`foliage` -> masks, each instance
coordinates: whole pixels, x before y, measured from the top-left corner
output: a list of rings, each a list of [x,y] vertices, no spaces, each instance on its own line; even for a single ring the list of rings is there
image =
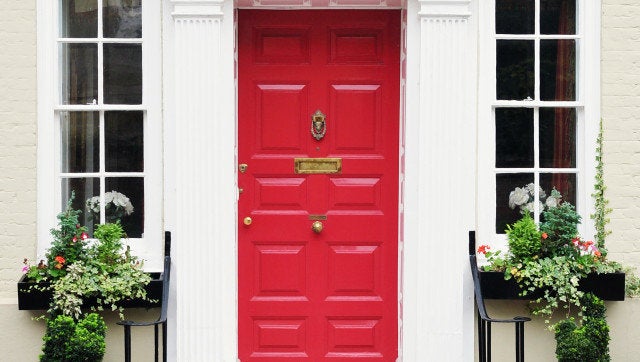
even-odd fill
[[[506,232],[508,239],[509,249],[515,259],[522,260],[527,260],[539,254],[542,246],[541,241],[541,233],[539,232],[534,220],[527,212],[523,217],[511,226],[508,224]]]
[[[58,222],[58,228],[49,230],[53,238],[51,246],[46,254],[46,262],[42,260],[36,265],[27,268],[27,275],[29,279],[39,282],[45,280],[60,278],[65,275],[67,266],[81,259],[83,255],[83,249],[87,239],[86,228],[79,224],[79,216],[81,211],[72,209],[71,204],[74,197],[73,193],[67,204],[66,210],[57,216]]]
[[[523,291],[521,295],[527,295],[539,290],[543,290],[543,295],[530,303],[530,307],[533,314],[544,316],[547,322],[555,310],[561,307],[569,312],[572,305],[580,306],[580,300],[584,293],[578,290],[579,282],[582,277],[586,276],[586,269],[579,267],[575,264],[566,256],[556,256],[552,258],[544,258],[526,261],[519,269],[516,265],[511,268],[510,273],[516,280]]]
[[[141,262],[129,252],[129,248],[124,248],[122,238],[126,235],[120,223],[99,225],[94,232],[95,240],[89,241],[84,227],[78,223],[80,211],[72,209],[73,194],[66,210],[58,215],[58,228],[50,231],[54,239],[47,253],[47,265],[43,261],[37,266],[25,266],[24,270],[32,282],[49,281],[53,294],[47,317],[47,330],[44,338],[42,361],[101,361],[105,348],[104,336],[106,328],[102,317],[94,313],[86,315],[82,308],[87,300],[91,300],[94,305],[91,309],[96,312],[106,309],[119,312],[120,318],[124,318],[123,309],[117,304],[124,300],[137,298],[147,300],[145,285],[149,283],[151,277],[142,271]],[[42,290],[47,287],[35,287]]]
[[[106,325],[102,317],[95,313],[91,313],[76,323],[73,318],[63,315],[59,315],[55,318],[48,321],[47,326],[47,331],[43,339],[44,342],[43,353],[40,357],[40,362],[93,362],[102,360],[105,352],[105,347]]]
[[[556,356],[559,362],[605,362],[610,361],[608,344],[610,339],[609,334],[609,327],[605,319],[606,309],[603,301],[591,294],[587,294],[582,297],[582,303],[583,317],[582,326],[578,327],[573,319],[565,319],[557,324],[555,330],[555,338],[557,342],[556,351]]]
[[[540,224],[540,229],[542,233],[546,233],[547,237],[542,248],[542,257],[552,257],[560,255],[565,255],[567,256],[575,254],[576,250],[571,247],[572,241],[578,236],[578,230],[577,225],[581,222],[581,217],[576,211],[574,206],[566,201],[556,207],[546,210],[543,214],[544,221]]]
[[[634,270],[628,268],[624,270],[626,274],[625,277],[625,292],[627,296],[634,297],[640,297],[640,277],[634,274]]]
[[[146,292],[144,287],[150,280],[149,275],[143,272],[137,263],[137,259],[131,256],[129,252],[121,253],[122,244],[121,239],[123,231],[118,223],[99,225],[95,232],[96,242],[85,249],[86,258],[75,263],[67,268],[67,274],[56,282],[53,286],[53,301],[49,313],[60,313],[78,318],[82,313],[81,309],[83,301],[91,297],[96,298],[97,305],[94,309],[101,310],[105,307],[112,310],[118,310],[122,319],[122,308],[117,306],[117,302],[133,298],[146,298]]]
[[[491,246],[485,245],[481,245],[478,249],[478,253],[482,253],[486,258],[488,265],[481,266],[482,270],[489,271],[503,271],[508,267],[509,263],[508,259],[503,256],[501,249],[494,252],[489,251]]]
[[[598,247],[606,257],[605,238],[611,232],[605,228],[609,221],[608,214],[610,214],[612,209],[608,207],[609,202],[605,196],[606,186],[604,182],[603,144],[603,123],[601,119],[599,126],[599,133],[597,138],[596,157],[596,172],[593,197],[594,201],[595,213],[590,216],[594,221],[596,232],[595,239]]]
[[[488,246],[481,246],[478,251],[486,255],[489,264],[484,266],[484,270],[495,270],[504,271],[506,279],[515,279],[522,291],[521,295],[542,295],[528,303],[532,314],[544,317],[547,324],[557,309],[563,309],[568,317],[573,307],[580,307],[583,294],[578,288],[580,280],[592,272],[610,272],[617,265],[606,262],[594,242],[582,240],[578,235],[578,225],[581,219],[574,206],[565,201],[561,201],[562,197],[555,188],[552,192],[553,201],[544,207],[541,219],[543,220],[538,227],[529,212],[524,212],[522,218],[513,224],[507,226],[506,232],[510,251],[503,255],[498,251],[488,254]],[[526,186],[515,190],[509,195],[515,205],[525,202],[526,196],[531,194],[532,187]],[[544,190],[540,189],[539,194],[544,196]]]
[[[53,362],[64,361],[65,359],[69,336],[73,335],[75,328],[75,323],[72,317],[60,315],[57,318],[47,321],[47,329],[43,338],[44,344],[42,349],[43,353],[40,357],[40,361],[45,362]]]

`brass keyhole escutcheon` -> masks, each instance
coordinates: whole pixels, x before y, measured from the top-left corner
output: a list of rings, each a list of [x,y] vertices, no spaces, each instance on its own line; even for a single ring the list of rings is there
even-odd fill
[[[244,225],[248,226],[252,224],[252,218],[250,217],[245,217],[243,221]]]
[[[323,223],[320,221],[316,221],[312,223],[312,228],[313,232],[317,233],[321,233],[321,232],[323,229]]]
[[[241,173],[245,173],[247,169],[248,165],[246,164],[239,164],[238,168]]]

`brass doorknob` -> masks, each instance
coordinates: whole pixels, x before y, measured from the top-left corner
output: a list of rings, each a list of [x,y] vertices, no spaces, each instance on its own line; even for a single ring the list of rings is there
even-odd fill
[[[312,230],[316,233],[320,233],[323,229],[323,223],[319,221],[314,221],[312,225]]]
[[[245,217],[243,221],[244,225],[248,226],[251,225],[252,222],[252,218],[250,217]]]

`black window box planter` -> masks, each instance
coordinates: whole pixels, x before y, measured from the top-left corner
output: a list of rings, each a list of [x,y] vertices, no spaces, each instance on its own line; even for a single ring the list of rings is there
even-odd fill
[[[592,273],[580,281],[579,290],[586,292],[590,292],[604,300],[613,301],[623,301],[625,298],[625,273],[608,273],[598,274]],[[484,271],[480,271],[480,283],[483,297],[486,299],[515,299],[528,300],[535,299],[542,296],[542,292],[535,293],[531,293],[526,296],[520,296],[521,290],[514,279],[504,280],[504,272]]]
[[[52,292],[48,290],[43,291],[31,288],[38,283],[25,281],[27,275],[23,275],[17,284],[18,296],[18,310],[48,310],[52,296]],[[162,273],[150,273],[151,281],[145,288],[147,292],[147,297],[153,301],[135,299],[123,301],[117,305],[125,308],[151,308],[160,307],[162,296],[162,284],[163,282]],[[86,300],[83,306],[90,307],[92,304],[92,300]],[[51,283],[40,283],[44,287]]]

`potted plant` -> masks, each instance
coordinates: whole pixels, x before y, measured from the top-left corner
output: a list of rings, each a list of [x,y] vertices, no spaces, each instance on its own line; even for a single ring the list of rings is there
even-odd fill
[[[58,215],[58,228],[51,230],[53,241],[46,254],[46,259],[41,260],[37,265],[30,266],[25,263],[24,271],[27,278],[33,283],[28,292],[35,293],[51,293],[47,312],[43,317],[47,324],[41,361],[100,361],[104,353],[104,339],[106,327],[101,316],[95,313],[87,313],[87,309],[93,311],[116,310],[123,319],[123,301],[135,299],[149,300],[145,287],[151,280],[150,275],[142,270],[142,263],[125,248],[121,239],[126,235],[119,222],[98,225],[94,233],[94,240],[90,240],[86,232],[86,228],[78,223],[80,211],[72,209],[70,200],[65,211]]]
[[[504,254],[500,251],[492,252],[488,245],[481,245],[477,251],[486,257],[487,263],[481,269],[494,272],[493,279],[481,272],[482,289],[488,291],[487,299],[497,295],[496,285],[507,283],[510,293],[517,293],[518,298],[529,299],[529,307],[533,315],[542,316],[548,324],[555,311],[560,309],[565,311],[564,319],[550,327],[555,333],[557,344],[556,354],[560,362],[578,361],[593,362],[608,361],[609,328],[606,322],[604,304],[600,296],[611,297],[603,291],[612,289],[612,285],[600,283],[607,288],[598,289],[599,285],[593,282],[594,277],[616,275],[618,283],[613,299],[624,300],[624,273],[619,273],[621,265],[606,259],[606,250],[603,244],[584,240],[578,236],[578,224],[582,221],[574,206],[564,200],[557,190],[552,190],[550,196],[544,200],[544,189],[537,190],[542,202],[537,206],[541,211],[541,221],[538,225],[531,216],[534,185],[530,184],[510,192],[509,203],[512,208],[520,208],[522,218],[506,228],[509,249]],[[574,321],[572,310],[581,318],[581,327]]]

